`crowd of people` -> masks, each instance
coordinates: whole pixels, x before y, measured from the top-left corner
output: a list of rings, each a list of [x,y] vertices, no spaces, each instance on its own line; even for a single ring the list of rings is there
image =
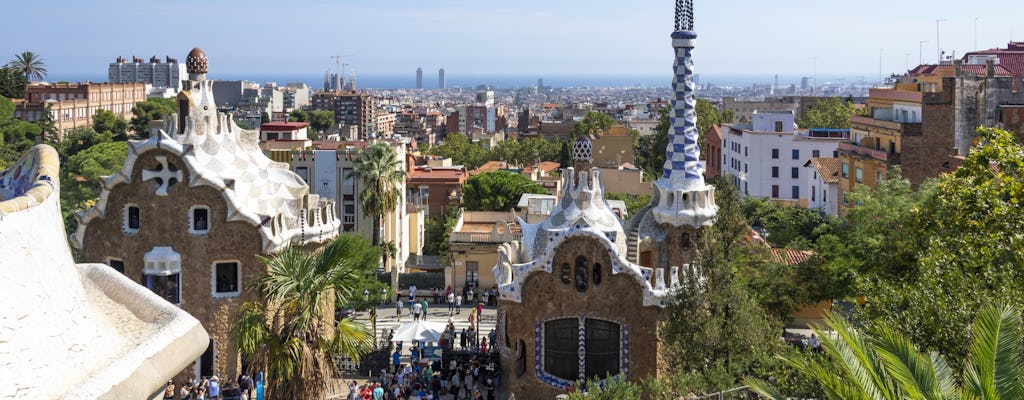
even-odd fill
[[[408,363],[403,363],[403,342],[391,342],[391,362],[389,368],[381,370],[377,376],[361,387],[354,381],[349,384],[349,399],[358,400],[434,400],[446,395],[452,399],[493,400],[498,386],[498,373],[492,355],[496,335],[493,330],[486,338],[479,338],[476,332],[477,327],[474,322],[469,328],[458,331],[450,320],[437,344],[443,351],[452,352],[459,350],[459,358],[449,355],[447,364],[438,358],[430,359],[424,356],[423,346],[433,344],[414,342],[408,349]],[[475,307],[470,314],[475,315],[478,311]]]
[[[465,286],[461,292],[454,291],[450,286],[444,290],[435,287],[430,290],[429,295],[418,298],[418,289],[414,283],[409,287],[405,298],[401,290],[396,290],[395,297],[395,317],[401,321],[404,309],[408,309],[408,315],[412,317],[414,321],[427,318],[430,305],[439,306],[447,304],[449,315],[461,314],[462,309],[464,304],[481,304],[485,306],[497,306],[497,287],[481,291],[470,284]],[[428,302],[428,298],[432,298],[434,302]]]
[[[178,385],[172,380],[165,386],[163,399],[168,400],[174,399],[181,400],[246,400],[253,399],[255,384],[253,379],[246,374],[241,374],[236,381],[229,381],[222,383],[217,375],[209,377],[204,376],[185,381]]]

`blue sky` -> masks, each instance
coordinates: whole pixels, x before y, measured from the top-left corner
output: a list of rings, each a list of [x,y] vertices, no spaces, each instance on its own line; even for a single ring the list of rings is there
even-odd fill
[[[500,2],[487,0],[290,0],[176,0],[172,1],[112,0],[79,1],[59,0],[45,2],[13,1],[4,3],[5,22],[1,28],[0,60],[5,61],[24,49],[41,53],[52,76],[66,74],[105,74],[107,64],[119,56],[184,56],[195,45],[203,49],[211,59],[211,69],[232,73],[259,74],[321,74],[334,63],[329,57],[335,53],[354,54],[346,62],[360,74],[412,73],[420,66],[429,75],[442,66],[451,74],[669,74],[672,60],[669,37],[673,23],[673,0],[517,0]],[[878,75],[880,50],[884,72],[895,72],[917,63],[919,41],[925,40],[923,55],[926,62],[936,59],[936,19],[941,18],[941,47],[959,54],[974,47],[975,17],[979,18],[977,44],[984,48],[1004,46],[1009,39],[1024,40],[1024,27],[1018,20],[1024,13],[1024,1],[990,0],[975,3],[949,0],[914,1],[754,0],[695,0],[698,45],[695,55],[699,74],[812,74],[816,58],[818,74],[858,73],[872,78]]]

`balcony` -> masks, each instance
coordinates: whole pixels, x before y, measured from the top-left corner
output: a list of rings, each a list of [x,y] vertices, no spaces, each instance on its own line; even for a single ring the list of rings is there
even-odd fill
[[[878,128],[897,132],[901,135],[910,136],[920,136],[922,133],[922,124],[906,122],[905,123],[876,119],[871,117],[855,115],[851,117],[851,128],[872,132],[879,130],[871,128]]]
[[[502,243],[522,240],[522,232],[507,232],[503,235],[493,231],[491,232],[452,232],[450,235],[450,242],[455,243]]]
[[[873,149],[859,146],[855,144],[846,142],[840,142],[838,148],[839,152],[856,156],[872,158],[885,162],[889,162],[889,154],[883,151]]]

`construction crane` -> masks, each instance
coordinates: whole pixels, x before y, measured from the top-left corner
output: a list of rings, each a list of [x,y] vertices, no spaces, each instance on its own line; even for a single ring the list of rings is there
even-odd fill
[[[343,64],[341,59],[354,56],[353,54],[344,54],[344,55],[339,52],[336,55],[328,57],[335,60],[336,66],[335,73],[339,73],[340,76],[344,76],[344,72],[341,68],[348,66],[348,64]]]

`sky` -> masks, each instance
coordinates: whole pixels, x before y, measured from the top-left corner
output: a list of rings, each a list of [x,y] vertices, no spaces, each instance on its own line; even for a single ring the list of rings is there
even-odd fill
[[[320,74],[335,65],[330,55],[350,55],[343,61],[360,74],[414,74],[418,66],[430,77],[441,67],[449,74],[562,74],[623,75],[670,74],[673,54],[670,47],[674,2],[670,0],[515,0],[509,1],[475,0],[163,0],[54,0],[45,2],[5,1],[5,22],[0,28],[0,62],[28,49],[43,57],[52,78],[70,74],[106,74],[107,65],[120,56],[184,58],[192,47],[201,47],[210,59],[211,71],[239,74]],[[870,0],[848,1],[822,0],[694,0],[697,47],[694,53],[697,73],[710,75],[845,74],[877,78],[880,67],[885,75],[917,65],[920,48],[924,62],[936,61],[936,18],[943,50],[959,54],[974,48],[975,39],[980,48],[1004,47],[1011,38],[1024,41],[1024,25],[1019,23],[1024,7],[1020,0],[987,0],[977,3],[949,0]]]

